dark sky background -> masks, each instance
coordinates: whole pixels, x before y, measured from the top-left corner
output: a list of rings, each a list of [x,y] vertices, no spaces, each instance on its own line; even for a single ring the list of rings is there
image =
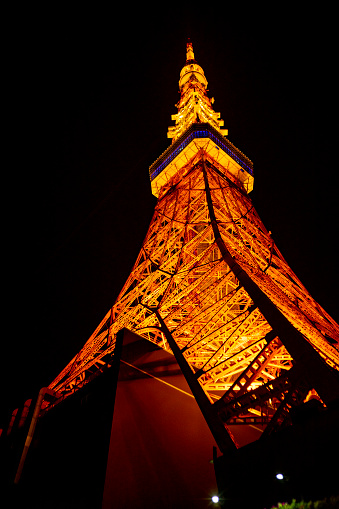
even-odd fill
[[[187,38],[191,37],[197,61],[204,69],[215,104],[229,131],[229,139],[254,162],[255,180],[252,198],[257,210],[289,264],[318,302],[338,321],[337,216],[338,165],[337,160],[337,94],[336,61],[338,41],[334,31],[334,12],[310,10],[297,12],[288,4],[272,4],[272,10],[241,6],[190,4],[190,8],[174,3],[152,9],[139,4],[120,7],[116,11],[52,10],[23,12],[10,23],[11,36],[7,42],[6,92],[3,96],[7,130],[5,142],[3,201],[6,205],[3,217],[4,289],[1,386],[2,401],[0,412],[3,416],[50,383],[79,350],[113,303],[132,267],[151,219],[156,199],[151,195],[148,168],[170,143],[166,136],[178,97],[179,73],[184,64]]]

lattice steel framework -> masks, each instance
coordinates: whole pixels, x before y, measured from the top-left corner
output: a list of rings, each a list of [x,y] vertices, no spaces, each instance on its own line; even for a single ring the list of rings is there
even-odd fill
[[[173,143],[150,168],[152,189],[158,200],[150,226],[134,266],[117,300],[80,351],[50,385],[62,398],[72,393],[111,363],[118,331],[127,328],[174,354],[222,450],[229,448],[229,440],[221,438],[229,423],[257,423],[266,424],[266,435],[283,422],[288,422],[290,409],[312,394],[326,404],[339,396],[339,326],[311,296],[287,264],[253,206],[248,194],[253,184],[252,163],[224,137],[227,132],[219,128],[223,124],[207,96],[207,81],[201,68],[195,61],[191,43],[187,47],[187,62],[181,73],[179,84],[181,93],[175,127],[168,129]]]

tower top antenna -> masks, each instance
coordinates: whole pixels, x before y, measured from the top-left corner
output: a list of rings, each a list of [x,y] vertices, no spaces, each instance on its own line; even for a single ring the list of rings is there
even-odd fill
[[[195,62],[194,54],[193,49],[193,45],[189,37],[186,46],[186,64],[190,62],[191,63]]]

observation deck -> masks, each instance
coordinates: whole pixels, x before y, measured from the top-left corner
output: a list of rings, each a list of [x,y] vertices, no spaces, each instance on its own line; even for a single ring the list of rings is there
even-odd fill
[[[175,174],[184,166],[202,149],[217,163],[218,167],[225,175],[230,174],[233,180],[248,193],[253,189],[253,163],[245,155],[208,123],[193,123],[176,141],[169,146],[149,168],[150,177],[152,190],[152,194],[158,197],[161,189],[171,178]]]

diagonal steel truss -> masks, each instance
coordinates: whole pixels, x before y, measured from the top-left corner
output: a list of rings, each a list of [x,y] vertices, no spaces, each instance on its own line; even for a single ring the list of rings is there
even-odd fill
[[[339,395],[339,327],[311,296],[287,264],[259,217],[243,187],[200,144],[196,146],[195,155],[162,186],[150,226],[134,266],[116,301],[81,350],[49,386],[63,398],[74,392],[111,364],[117,334],[122,328],[127,328],[175,355],[180,366],[187,366],[186,377],[198,402],[206,399],[212,410],[213,417],[224,424],[256,422],[267,425],[266,432],[270,433],[276,426],[288,421],[290,408],[306,398],[310,390],[326,404]]]

